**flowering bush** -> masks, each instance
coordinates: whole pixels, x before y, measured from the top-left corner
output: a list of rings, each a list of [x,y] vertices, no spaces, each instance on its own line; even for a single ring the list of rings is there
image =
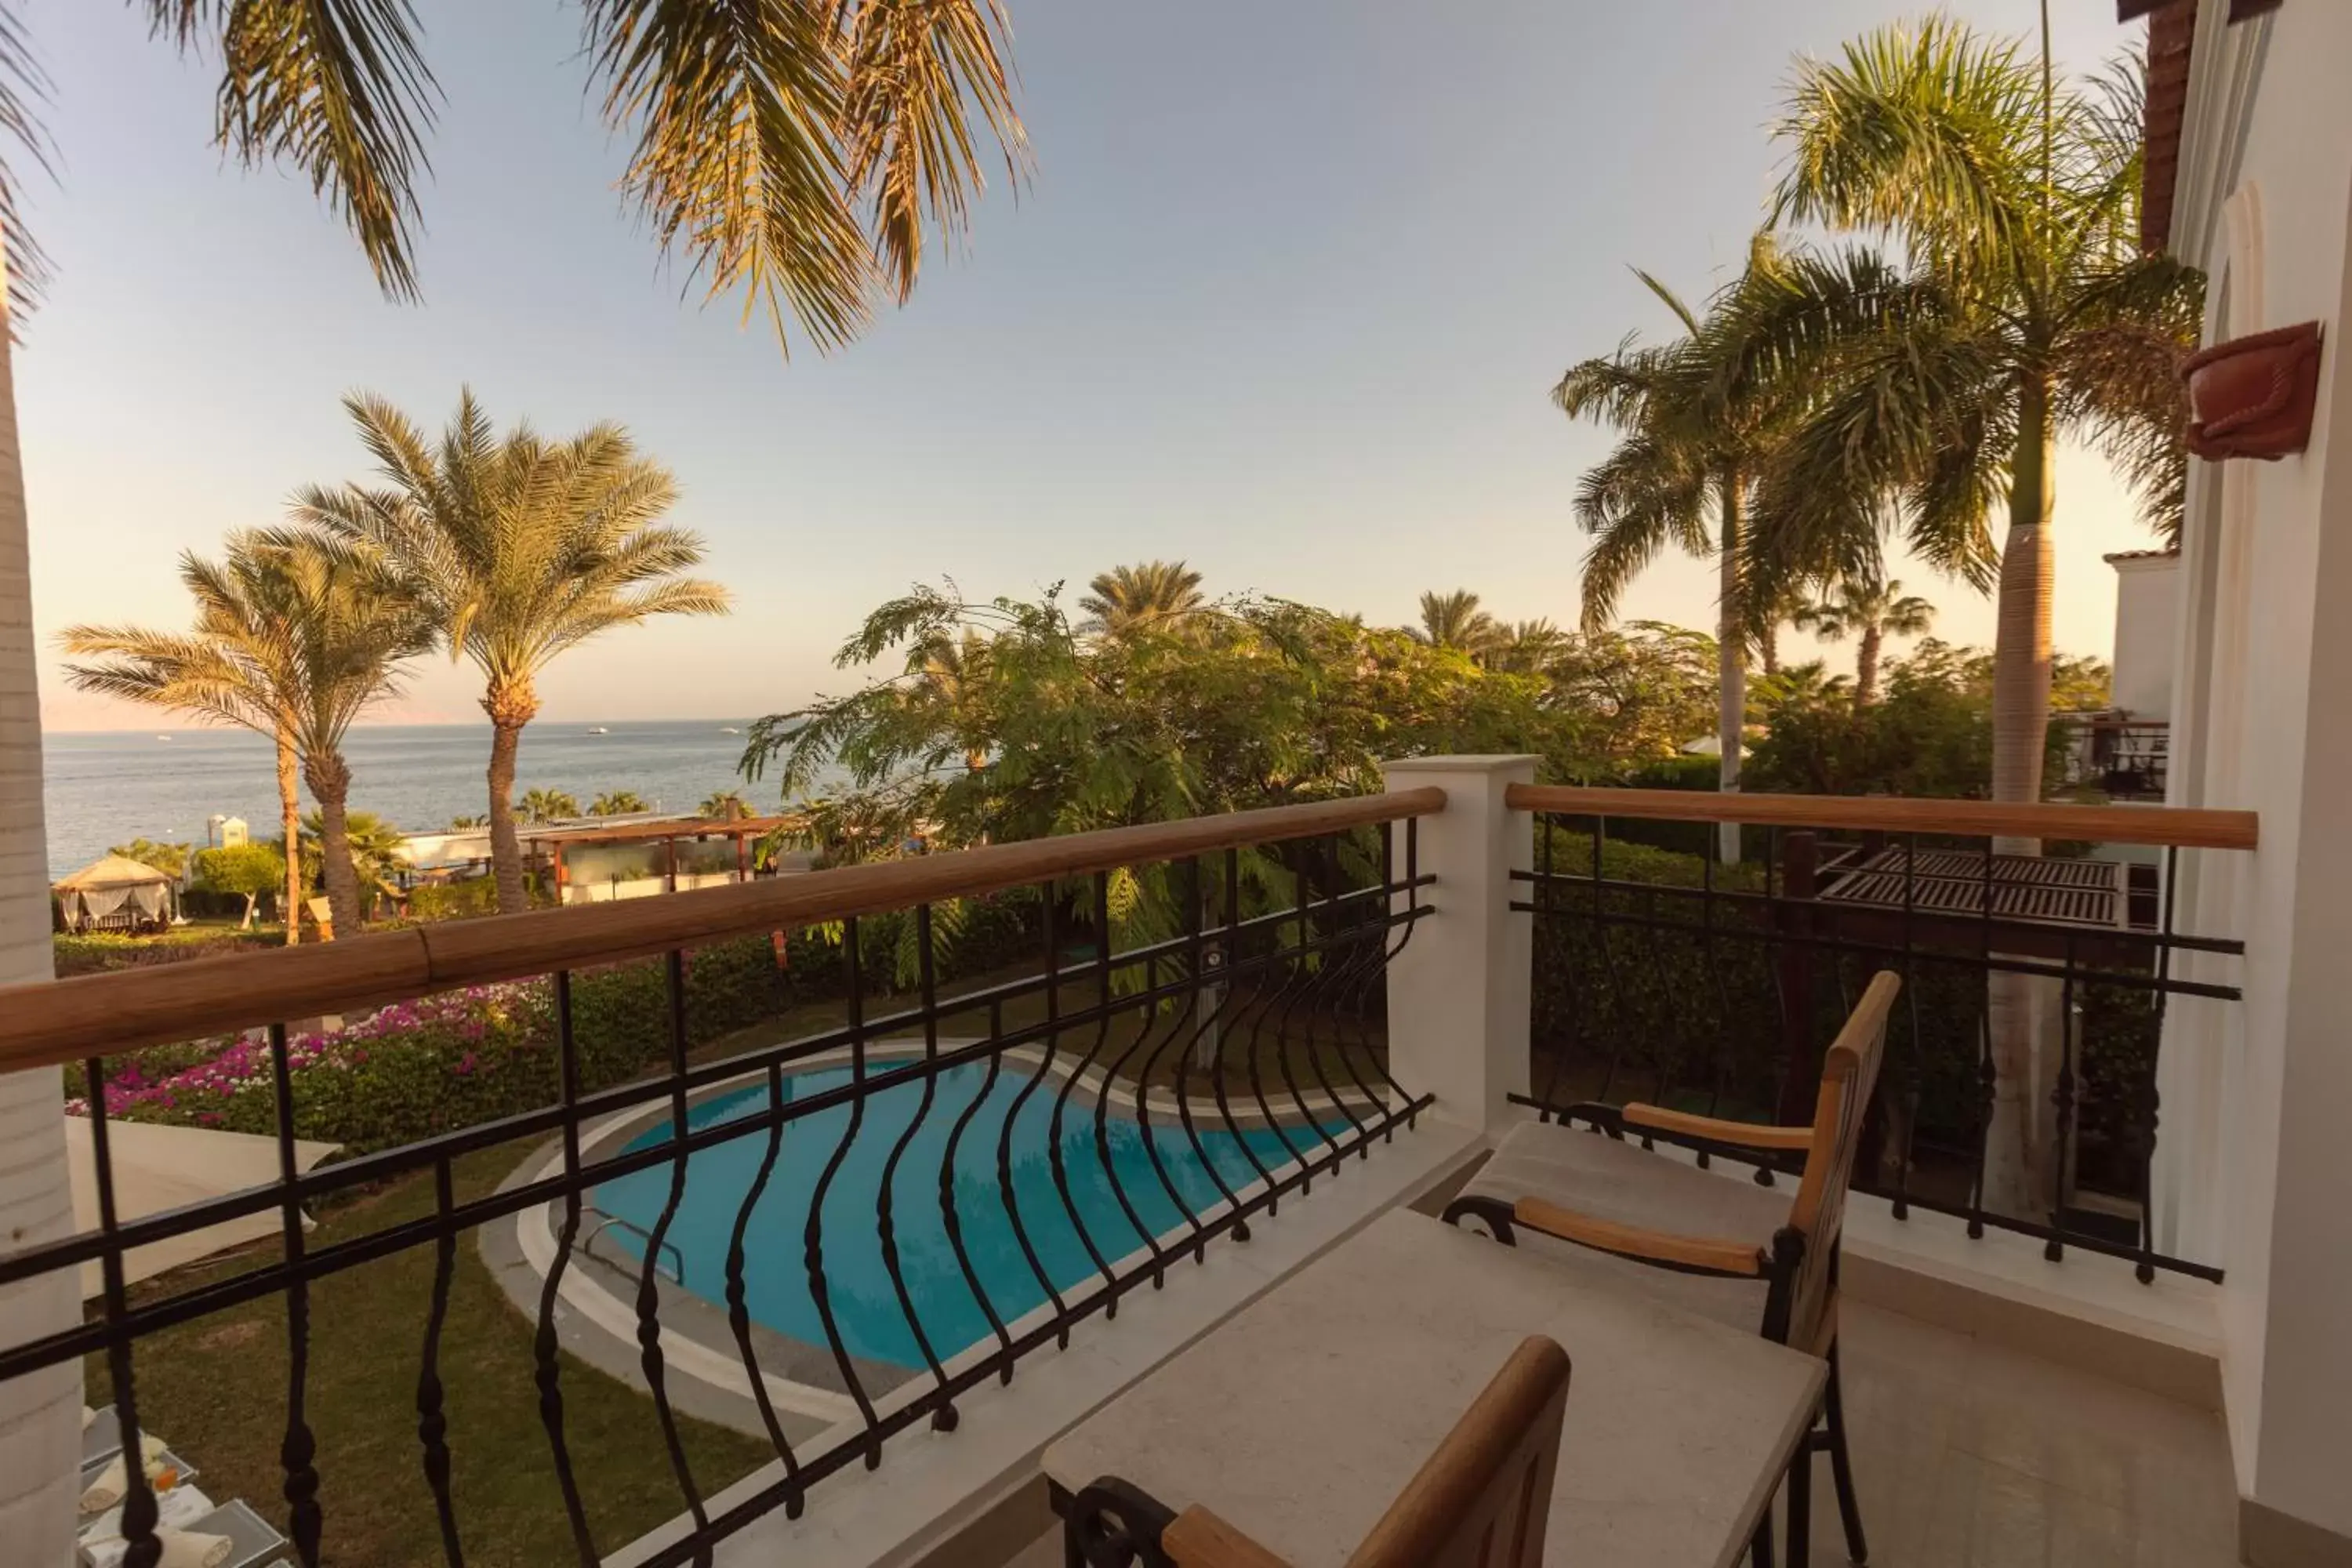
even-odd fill
[[[398,1004],[340,1029],[289,1037],[288,1056],[297,1137],[341,1143],[352,1154],[393,1147],[555,1103],[562,1090],[552,982],[537,980],[469,988]],[[149,1048],[108,1063],[105,1108],[110,1117],[266,1133],[276,1131],[275,1064],[265,1035]],[[688,1046],[699,1046],[780,1013],[795,1002],[838,994],[846,980],[837,950],[814,933],[800,932],[790,942],[784,969],[765,937],[734,939],[686,956],[685,1021]],[[670,1047],[667,959],[651,959],[575,973],[571,989],[574,1058],[583,1093],[619,1084],[665,1062]],[[1002,900],[976,900],[954,962],[943,966],[942,978],[977,972],[1034,949],[1039,905],[1024,889]],[[896,942],[877,940],[868,944],[869,984],[883,993]],[[68,1070],[68,1110],[87,1115],[86,1090],[79,1068]]]

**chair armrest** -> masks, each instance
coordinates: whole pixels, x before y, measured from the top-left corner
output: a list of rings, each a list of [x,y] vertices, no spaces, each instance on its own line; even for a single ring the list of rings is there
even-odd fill
[[[1160,1545],[1169,1559],[1180,1568],[1290,1568],[1290,1564],[1207,1509],[1195,1503],[1181,1512],[1161,1534]]]
[[[1564,1240],[1641,1260],[1725,1275],[1761,1278],[1767,1271],[1767,1258],[1761,1247],[1734,1239],[1692,1237],[1628,1226],[1580,1214],[1529,1196],[1516,1203],[1513,1216],[1516,1223]]]
[[[1797,1151],[1810,1150],[1817,1134],[1811,1126],[1790,1127],[1733,1121],[1637,1102],[1623,1106],[1620,1113],[1622,1123],[1712,1142],[1770,1150]]]

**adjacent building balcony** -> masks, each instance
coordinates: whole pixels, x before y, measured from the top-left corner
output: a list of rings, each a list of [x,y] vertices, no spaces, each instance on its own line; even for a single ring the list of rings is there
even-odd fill
[[[0,1257],[0,1288],[94,1265],[90,1306],[0,1348],[0,1396],[76,1363],[110,1432],[154,1431],[283,1536],[287,1562],[966,1563],[1060,1560],[1039,1453],[1176,1353],[1391,1210],[1441,1215],[1510,1128],[1532,1118],[1623,1136],[1615,1110],[1633,1100],[1736,1122],[1805,1122],[1824,1047],[1872,974],[1903,980],[1843,1232],[1847,1392],[1862,1510],[1882,1563],[2232,1563],[2238,1513],[2218,1365],[2223,1269],[2174,1210],[2231,1175],[2170,1141],[2208,1116],[2167,1054],[2240,1001],[2241,942],[2179,918],[2186,866],[2254,847],[2243,814],[1537,788],[1530,759],[1436,758],[1395,765],[1387,795],[1020,843],[21,988],[0,1009],[0,1062],[79,1071],[98,1200],[86,1229]],[[171,1071],[282,1150],[276,1180],[142,1213],[115,1166]],[[1786,1187],[1797,1159],[1648,1128],[1645,1142],[1727,1184]],[[148,1278],[156,1249],[259,1218],[268,1238]],[[165,1484],[126,1478],[121,1534],[145,1540]],[[1685,851],[1725,819],[1748,824],[1739,862]],[[1397,1343],[1328,1346],[1375,1375]],[[352,1107],[361,1091],[392,1095],[375,1138]],[[308,1140],[332,1121],[345,1153],[313,1167]]]

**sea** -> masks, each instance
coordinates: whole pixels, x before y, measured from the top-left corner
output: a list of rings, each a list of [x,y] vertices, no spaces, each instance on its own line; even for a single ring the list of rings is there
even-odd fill
[[[59,732],[43,736],[47,829],[50,877],[59,879],[132,838],[203,845],[213,815],[243,817],[255,838],[274,837],[279,831],[273,746],[264,738],[244,731],[194,728],[129,732]],[[772,777],[753,784],[739,772],[749,720],[677,721],[536,721],[521,736],[515,794],[545,787],[572,794],[584,809],[598,794],[628,789],[657,809],[689,813],[712,793],[733,788],[758,813],[782,805]],[[429,831],[487,811],[487,771],[491,732],[487,724],[358,726],[349,732],[343,752],[352,770],[351,808],[372,812],[409,832]]]

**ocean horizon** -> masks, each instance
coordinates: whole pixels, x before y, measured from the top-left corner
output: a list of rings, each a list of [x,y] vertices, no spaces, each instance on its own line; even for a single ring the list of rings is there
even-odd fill
[[[212,815],[243,817],[256,839],[279,833],[274,748],[268,739],[242,730],[163,725],[150,730],[45,731],[43,739],[47,846],[53,881],[133,838],[203,845]],[[714,792],[734,789],[759,812],[782,805],[772,780],[747,783],[739,770],[745,737],[751,719],[681,721],[539,721],[522,733],[515,795],[541,787],[571,793],[585,806],[600,793],[632,790],[659,810],[690,811]],[[350,807],[376,814],[408,832],[430,831],[488,810],[488,724],[477,723],[355,725],[343,749],[352,771]],[[305,789],[304,810],[316,805]]]

